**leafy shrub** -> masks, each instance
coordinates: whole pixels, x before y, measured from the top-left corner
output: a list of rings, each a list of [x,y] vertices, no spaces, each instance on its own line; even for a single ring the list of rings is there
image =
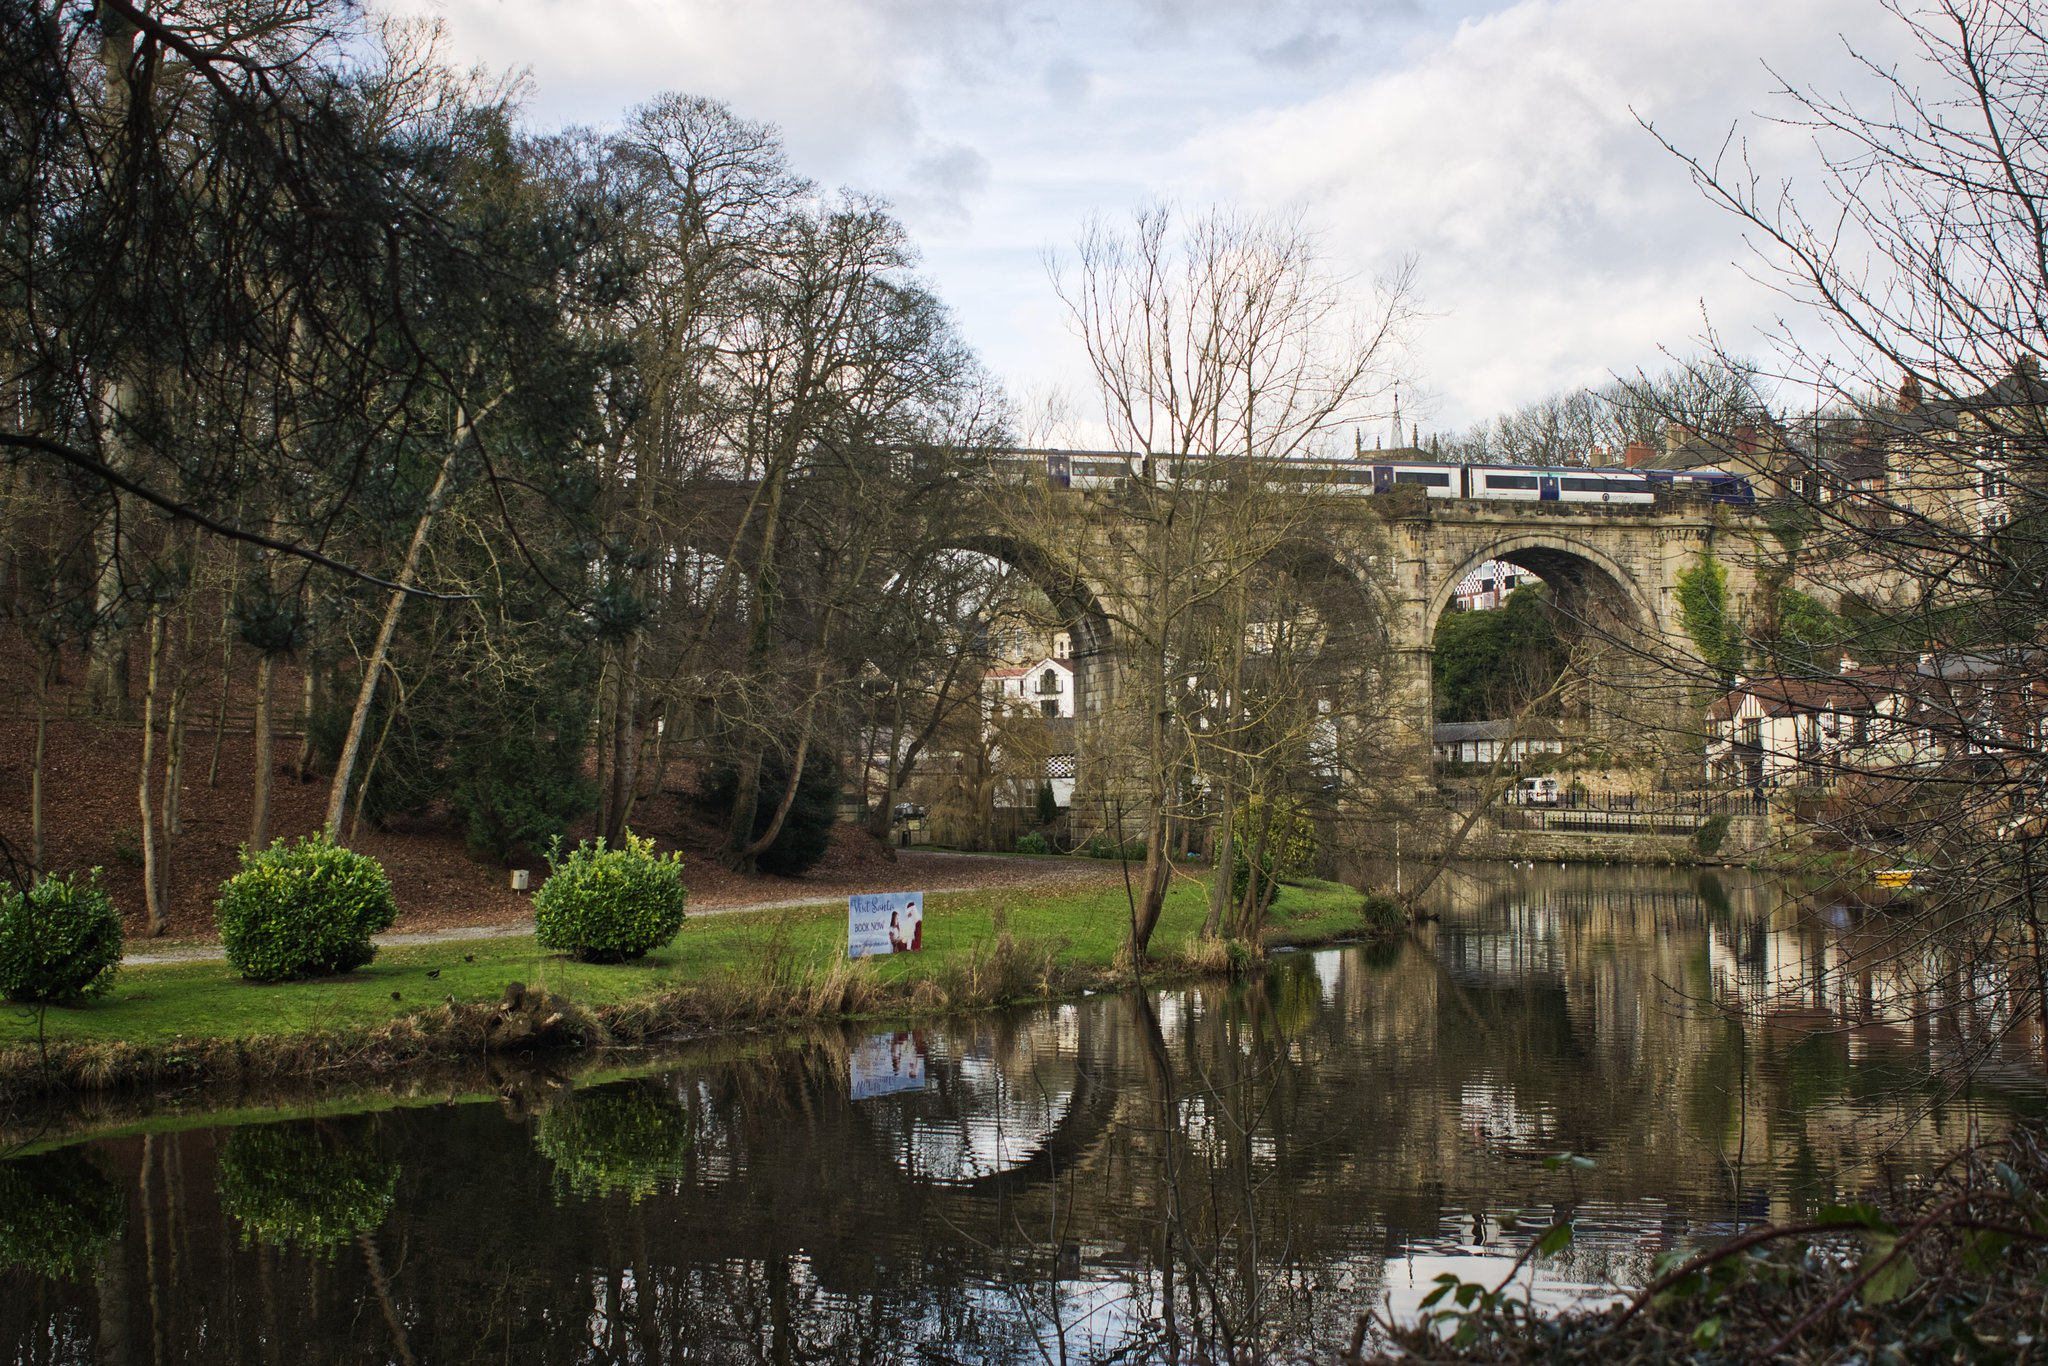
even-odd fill
[[[1718,853],[1730,827],[1731,817],[1723,812],[1710,817],[1695,829],[1693,840],[1696,851],[1701,857],[1712,857]]]
[[[1050,780],[1041,782],[1037,791],[1035,801],[1035,815],[1039,824],[1049,826],[1057,820],[1059,811],[1058,801]]]
[[[0,891],[0,995],[17,1002],[68,1002],[102,994],[111,987],[122,956],[123,933],[118,913],[98,883],[98,868],[81,877],[47,877],[36,881],[26,893]]]
[[[622,1193],[635,1205],[665,1185],[673,1186],[685,1178],[693,1131],[689,1114],[673,1099],[645,1083],[580,1091],[543,1113],[537,1126],[536,1145],[554,1163],[558,1182],[576,1195],[595,1199]]]
[[[465,842],[470,852],[505,861],[525,851],[545,849],[571,822],[594,806],[595,786],[581,774],[581,750],[572,748],[565,757],[562,744],[530,733],[504,733],[457,750],[451,765],[455,775],[449,801],[464,821]]]
[[[1390,935],[1400,933],[1406,926],[1407,920],[1398,900],[1384,893],[1368,892],[1364,897],[1360,910],[1361,918],[1367,930],[1377,935]]]
[[[1106,860],[1127,859],[1131,861],[1143,861],[1146,856],[1146,849],[1143,841],[1133,840],[1121,846],[1105,834],[1099,833],[1090,838],[1083,847],[1082,852],[1088,857]]]
[[[1028,831],[1018,837],[1015,847],[1016,852],[1020,854],[1046,855],[1054,852],[1050,844],[1043,835],[1035,831]]]
[[[400,1167],[377,1151],[370,1134],[336,1128],[330,1121],[313,1121],[244,1126],[231,1131],[222,1148],[217,1179],[224,1207],[240,1222],[245,1242],[255,1239],[270,1245],[312,1252],[325,1250],[382,1224],[392,1205]]]
[[[815,743],[807,752],[797,791],[775,840],[755,860],[759,871],[794,878],[818,864],[829,848],[832,829],[837,820],[841,784],[836,759]],[[738,798],[739,772],[731,763],[708,764],[701,777],[697,806],[712,817],[729,823]],[[788,780],[788,760],[772,750],[760,761],[759,794],[751,832],[757,840],[767,829]]]
[[[324,830],[288,845],[282,838],[263,850],[241,852],[241,871],[222,885],[215,912],[227,960],[245,977],[260,982],[345,973],[371,961],[376,951],[369,937],[389,927],[397,914],[390,883],[376,859],[336,845]]]
[[[672,941],[683,922],[687,894],[680,877],[680,856],[655,854],[653,841],[628,834],[624,849],[607,849],[602,838],[581,842],[566,860],[558,860],[559,844],[548,855],[551,874],[534,898],[536,937],[540,947],[570,954],[588,962],[617,962],[641,956]]]
[[[105,1245],[120,1235],[124,1224],[125,1204],[122,1189],[93,1162],[84,1149],[75,1147],[0,1163],[0,1265],[10,1264],[50,1279],[83,1280]]]

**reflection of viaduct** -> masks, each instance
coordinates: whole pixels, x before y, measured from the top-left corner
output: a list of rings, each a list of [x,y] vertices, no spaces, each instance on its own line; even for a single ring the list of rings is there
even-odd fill
[[[1399,1259],[1519,1247],[1484,1215],[1584,1201],[1582,1280],[1643,1273],[1651,1251],[1735,1215],[1786,1217],[1962,1142],[1976,1108],[1924,1105],[1895,1064],[1834,1040],[1743,1030],[1738,1015],[1672,1008],[1672,991],[1711,992],[1716,938],[1772,932],[1773,890],[1742,875],[1643,871],[1626,876],[1578,870],[1454,870],[1440,887],[1444,922],[1395,945],[1287,956],[1263,982],[1159,994],[1156,1017],[1115,996],[935,1027],[923,1089],[851,1101],[846,1041],[835,1034],[723,1045],[660,1076],[623,1083],[649,1101],[634,1124],[578,1129],[589,1156],[617,1170],[659,1154],[663,1189],[639,1200],[571,1194],[533,1136],[533,1121],[481,1104],[392,1109],[348,1130],[402,1173],[374,1239],[327,1256],[286,1256],[241,1238],[210,1168],[221,1140],[207,1130],[114,1140],[106,1152],[129,1191],[127,1237],[75,1283],[41,1282],[0,1297],[0,1355],[43,1361],[71,1324],[124,1324],[77,1358],[141,1360],[119,1344],[206,1343],[210,1359],[273,1361],[280,1341],[316,1361],[382,1356],[389,1325],[402,1325],[418,1361],[458,1357],[504,1339],[537,1364],[672,1357],[683,1342],[703,1361],[882,1361],[909,1357],[909,1344],[944,1344],[953,1359],[1036,1362],[1054,1304],[1110,1309],[1068,1329],[1095,1359],[1124,1344],[1168,1277],[1187,1294],[1186,1245],[1214,1254],[1221,1295],[1252,1272],[1277,1293],[1272,1310],[1340,1342],[1360,1308],[1421,1293]],[[1568,1178],[1545,1170],[1541,1158],[1564,1149],[1597,1156],[1597,1170]],[[1161,1237],[1173,1194],[1189,1221],[1184,1244]]]

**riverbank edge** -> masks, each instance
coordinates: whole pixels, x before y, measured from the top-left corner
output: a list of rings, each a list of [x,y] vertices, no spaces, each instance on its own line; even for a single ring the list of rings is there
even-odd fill
[[[884,1019],[911,1023],[1070,1000],[1101,991],[1228,982],[1260,969],[1275,951],[1390,941],[1407,932],[1405,928],[1378,931],[1356,918],[1342,927],[1278,926],[1267,929],[1259,957],[1232,956],[1224,941],[1195,941],[1153,958],[1141,976],[1127,967],[1058,961],[1062,947],[1001,935],[987,952],[939,978],[886,982],[874,972],[874,960],[846,960],[787,971],[769,964],[761,975],[658,988],[592,1009],[553,991],[510,986],[499,1002],[448,1002],[407,1012],[382,1026],[178,1040],[174,1046],[139,1045],[123,1041],[57,1041],[0,1048],[0,1101],[19,1102],[60,1096],[294,1082],[322,1089],[375,1080],[395,1080],[444,1060],[523,1054],[535,1056],[682,1044],[781,1029]]]

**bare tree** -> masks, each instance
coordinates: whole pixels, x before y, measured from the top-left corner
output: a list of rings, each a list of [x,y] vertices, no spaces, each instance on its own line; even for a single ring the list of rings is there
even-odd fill
[[[1886,98],[1874,110],[1785,84],[1783,122],[1810,132],[1821,163],[1820,194],[1805,199],[1755,173],[1734,138],[1710,159],[1672,149],[1708,199],[1738,218],[1757,246],[1761,270],[1799,311],[1772,338],[1771,380],[1809,409],[1774,432],[1769,492],[1778,497],[1755,569],[1770,590],[1745,620],[1728,610],[1725,656],[1747,677],[1713,725],[1727,771],[1761,790],[1797,783],[1822,810],[1814,838],[1879,864],[1919,864],[1924,895],[1902,907],[1875,955],[1943,953],[1965,997],[1996,996],[2012,1026],[2039,1024],[2048,1047],[2048,959],[2043,953],[2035,845],[2048,813],[2048,699],[2041,690],[2048,609],[2048,388],[2040,380],[2048,317],[2048,43],[2037,6],[2008,0],[1955,0],[1925,9],[1886,5],[1917,51],[1907,64],[1864,63]],[[1793,715],[1801,736],[1783,757],[1742,729],[1741,699],[1760,697]],[[1841,964],[1844,974],[1870,970],[1868,958]]]
[[[1166,895],[1171,869],[1168,835],[1189,750],[1186,732],[1175,720],[1180,680],[1200,671],[1198,618],[1244,590],[1246,576],[1291,538],[1308,504],[1280,489],[1289,460],[1332,451],[1338,430],[1361,418],[1391,383],[1398,345],[1410,314],[1406,274],[1377,286],[1373,304],[1361,307],[1320,259],[1314,238],[1299,222],[1213,210],[1182,224],[1160,207],[1140,214],[1127,232],[1092,222],[1077,242],[1072,261],[1051,261],[1055,287],[1086,350],[1112,442],[1133,454],[1135,475],[1083,552],[1087,579],[1120,587],[1110,609],[1125,688],[1112,713],[1116,755],[1144,821],[1145,865],[1132,915],[1129,954],[1142,963]],[[1231,839],[1226,816],[1219,843],[1219,879],[1230,878]],[[1222,810],[1236,802],[1226,774]]]

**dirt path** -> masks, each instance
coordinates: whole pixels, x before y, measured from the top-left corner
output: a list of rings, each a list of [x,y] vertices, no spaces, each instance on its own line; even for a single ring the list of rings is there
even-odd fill
[[[1093,861],[992,854],[941,853],[901,849],[892,882],[898,887],[933,873],[968,879],[961,885],[925,886],[926,894],[950,894],[1004,888],[1058,888],[1062,890],[1108,880],[1116,866]],[[894,890],[874,883],[875,878],[854,878],[846,889],[820,887],[809,894],[776,900],[726,901],[714,894],[701,900],[693,896],[688,911],[692,917],[803,908],[843,901],[848,892]],[[374,935],[377,946],[392,947],[512,937],[534,933],[530,915],[496,923]],[[221,960],[225,954],[216,944],[166,944],[157,950],[123,955],[124,967]]]

